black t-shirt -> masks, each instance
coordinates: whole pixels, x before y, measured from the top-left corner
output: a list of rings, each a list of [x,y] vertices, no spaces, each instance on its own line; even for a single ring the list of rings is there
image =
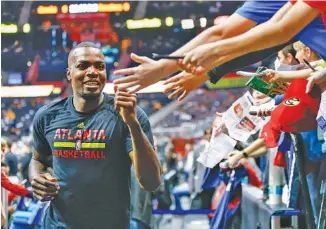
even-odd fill
[[[76,111],[73,105],[73,98],[69,97],[41,108],[35,115],[33,133],[35,151],[53,157],[53,171],[60,187],[59,194],[51,203],[45,214],[44,223],[44,228],[99,229],[127,229],[129,224],[130,194],[130,171],[131,161],[128,153],[132,151],[132,143],[129,131],[118,112],[114,109],[114,98],[104,93],[104,100],[97,110],[91,114],[83,114]],[[150,124],[146,114],[141,108],[137,107],[137,117],[141,126],[149,141],[153,144],[153,139]]]

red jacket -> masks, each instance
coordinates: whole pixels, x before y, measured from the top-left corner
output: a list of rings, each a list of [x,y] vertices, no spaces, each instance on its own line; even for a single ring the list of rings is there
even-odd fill
[[[1,172],[1,187],[7,190],[16,195],[17,195],[25,197],[29,196],[29,192],[24,186],[16,184],[11,183],[7,176],[4,172]],[[9,199],[9,204],[13,198],[12,195]]]

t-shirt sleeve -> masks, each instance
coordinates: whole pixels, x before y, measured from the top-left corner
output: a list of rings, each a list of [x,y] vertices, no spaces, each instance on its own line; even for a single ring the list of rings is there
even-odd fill
[[[150,123],[148,118],[146,114],[141,108],[137,107],[137,118],[144,133],[154,148],[154,143],[153,136]],[[126,149],[129,154],[132,150],[133,152],[132,140],[130,134],[129,129],[126,130],[128,131],[127,133],[126,142],[125,140],[126,148]]]
[[[235,13],[245,18],[249,19],[258,23],[259,24],[263,23],[267,21],[272,18],[275,13],[287,2],[285,1],[246,1],[242,6],[235,11]]]
[[[304,2],[314,8],[316,8],[320,10],[322,12],[326,12],[326,1],[316,1],[304,0]]]
[[[45,127],[45,123],[43,119],[45,115],[45,109],[46,108],[42,107],[36,113],[33,120],[33,148],[39,153],[43,155],[47,156],[51,154],[51,149],[48,142],[45,137],[44,129]]]

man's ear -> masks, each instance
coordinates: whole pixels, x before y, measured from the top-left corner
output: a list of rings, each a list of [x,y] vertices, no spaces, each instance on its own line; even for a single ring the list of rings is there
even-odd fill
[[[286,56],[290,63],[292,63],[294,59],[294,57],[291,53],[287,53],[287,55]]]
[[[71,81],[71,75],[70,68],[67,68],[66,71],[66,76],[69,82]]]

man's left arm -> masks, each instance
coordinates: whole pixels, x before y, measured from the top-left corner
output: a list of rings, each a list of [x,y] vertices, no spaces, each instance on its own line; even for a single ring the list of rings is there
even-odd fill
[[[152,144],[149,140],[144,131],[151,135],[151,134],[148,118],[142,126],[139,121],[135,121],[135,123],[128,125],[131,140],[132,144],[132,152],[129,153],[131,159],[134,167],[135,174],[140,184],[145,190],[150,191],[155,191],[159,186],[161,182],[161,167],[156,153]]]
[[[115,106],[128,128],[128,132],[125,140],[126,142],[126,149],[129,154],[133,164],[136,177],[143,188],[148,191],[155,191],[159,186],[161,182],[161,167],[154,148],[153,137],[150,124],[146,114],[144,111],[136,106],[137,102],[137,98],[136,94],[131,94],[125,89],[120,89],[115,86],[115,100],[114,104]]]

